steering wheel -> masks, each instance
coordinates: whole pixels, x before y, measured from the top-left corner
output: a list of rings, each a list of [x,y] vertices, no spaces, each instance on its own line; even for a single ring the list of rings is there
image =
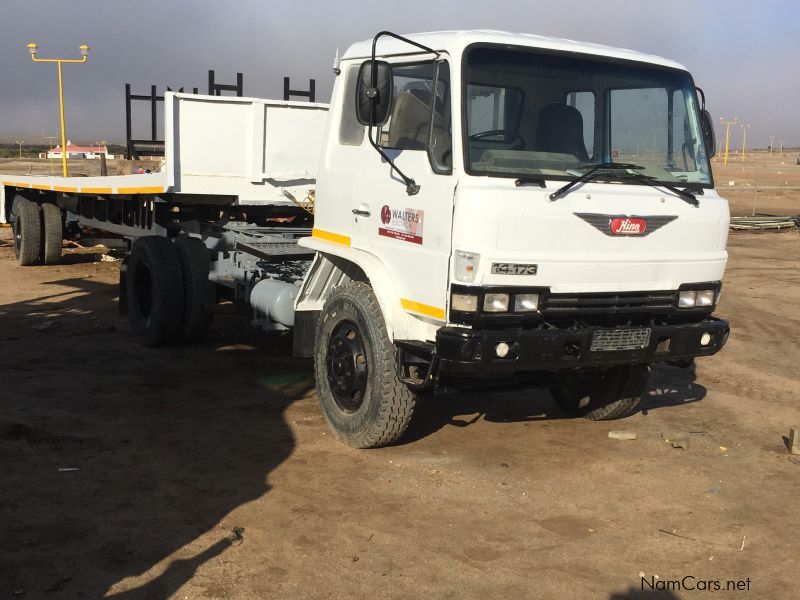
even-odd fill
[[[497,130],[489,130],[473,134],[469,136],[469,140],[474,141],[482,141],[501,144],[508,144],[510,149],[517,149],[525,147],[525,140],[517,131],[499,129]],[[491,139],[493,138],[500,138],[498,139]]]

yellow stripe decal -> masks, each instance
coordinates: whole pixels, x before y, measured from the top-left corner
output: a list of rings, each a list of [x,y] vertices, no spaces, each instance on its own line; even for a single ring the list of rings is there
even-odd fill
[[[445,320],[445,311],[443,308],[439,308],[403,298],[401,298],[401,303],[404,309],[409,311],[418,313],[441,320]]]
[[[80,188],[80,193],[89,194],[112,194],[112,188]]]
[[[30,189],[32,184],[16,182],[15,185],[17,187],[26,188]]]
[[[15,185],[11,182],[3,182],[3,185],[6,186],[12,187]]]
[[[351,241],[350,237],[343,235],[319,229],[315,228],[312,231],[312,237],[337,244],[350,247]]]
[[[161,187],[134,187],[132,188],[118,188],[117,194],[154,194],[163,193],[164,189]]]
[[[51,186],[40,185],[36,184],[32,184],[31,187],[33,189],[49,191],[53,189]]]
[[[68,187],[54,186],[54,191],[76,193],[78,190],[78,188]]]

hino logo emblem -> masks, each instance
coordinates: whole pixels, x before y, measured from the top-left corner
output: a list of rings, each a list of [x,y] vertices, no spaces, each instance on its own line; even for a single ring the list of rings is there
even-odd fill
[[[665,225],[677,219],[677,215],[653,215],[649,216],[611,215],[595,213],[573,213],[577,216],[605,234],[611,236],[645,236],[659,229]]]
[[[623,218],[615,218],[611,219],[609,226],[611,233],[615,235],[643,235],[647,230],[647,220],[639,218],[631,218],[625,217]]]

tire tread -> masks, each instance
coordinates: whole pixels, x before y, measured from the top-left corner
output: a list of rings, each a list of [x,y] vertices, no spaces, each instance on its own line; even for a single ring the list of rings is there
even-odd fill
[[[378,349],[378,364],[373,367],[381,383],[381,394],[378,416],[367,431],[358,436],[346,435],[338,431],[325,414],[327,420],[337,437],[349,445],[359,448],[374,448],[388,445],[398,440],[405,432],[413,416],[416,396],[397,376],[394,346],[390,339],[379,303],[370,285],[359,281],[351,281],[337,287],[331,294],[326,302],[323,312],[340,298],[346,298],[358,305],[364,312],[366,317],[377,330],[379,340],[374,340],[381,345]],[[315,376],[320,394],[319,386],[325,374],[320,371],[319,351],[315,351]],[[323,321],[321,317],[318,324],[317,339],[319,343]]]

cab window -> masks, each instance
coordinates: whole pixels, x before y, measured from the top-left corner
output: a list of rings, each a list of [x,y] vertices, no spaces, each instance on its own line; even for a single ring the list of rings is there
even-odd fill
[[[400,65],[393,67],[394,93],[394,101],[388,122],[381,128],[378,135],[379,144],[384,148],[403,150],[422,150],[428,153],[433,170],[438,173],[449,173],[452,169],[452,143],[449,66],[446,62],[428,62],[415,64]]]

